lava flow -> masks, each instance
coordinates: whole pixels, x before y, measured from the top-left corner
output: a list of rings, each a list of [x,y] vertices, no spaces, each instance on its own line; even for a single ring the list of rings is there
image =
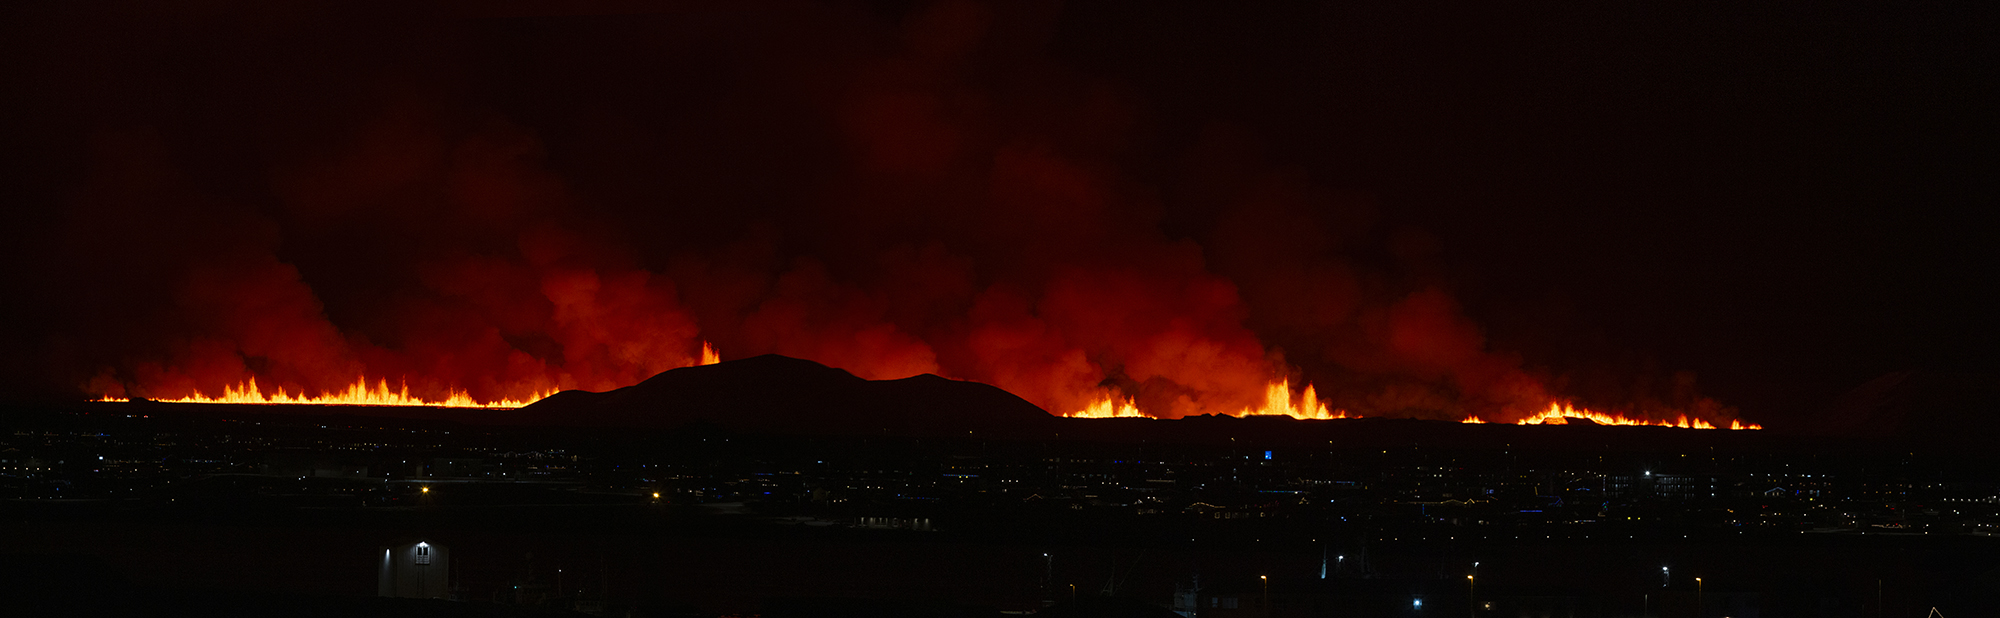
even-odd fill
[[[1657,426],[1696,429],[1717,429],[1716,425],[1702,419],[1679,415],[1674,421],[1662,420],[1658,421],[1597,412],[1561,403],[1551,403],[1549,409],[1517,421],[1520,425],[1556,425],[1567,424],[1570,419],[1586,420],[1599,425],[1644,426]],[[1743,423],[1737,420],[1731,420],[1729,430],[1762,430],[1762,425]],[[1469,416],[1461,422],[1468,423],[1486,423],[1477,416]]]
[[[1255,408],[1247,408],[1233,415],[1238,417],[1257,416],[1287,416],[1303,420],[1328,420],[1360,417],[1349,415],[1346,411],[1334,409],[1319,399],[1313,386],[1309,384],[1296,399],[1292,397],[1288,379],[1268,384],[1264,404]],[[1084,409],[1065,415],[1070,418],[1152,418],[1139,410],[1135,402],[1129,398],[1122,398],[1107,394],[1102,396]]]
[[[1120,398],[1107,394],[1102,396],[1084,409],[1065,415],[1070,418],[1150,418],[1139,411],[1134,401],[1129,398]]]
[[[1331,407],[1317,398],[1315,389],[1309,384],[1297,399],[1291,396],[1288,381],[1282,380],[1268,385],[1264,406],[1245,409],[1232,416],[1287,416],[1303,420],[1322,420],[1362,418]],[[1717,425],[1705,420],[1679,415],[1673,420],[1651,420],[1597,412],[1553,401],[1547,410],[1516,421],[1519,425],[1567,425],[1570,419],[1586,420],[1600,425],[1639,426],[1655,426],[1691,429],[1717,429]],[[1065,415],[1070,418],[1152,418],[1140,411],[1133,399],[1105,395],[1084,409]],[[1732,430],[1761,430],[1763,426],[1731,420],[1728,428]],[[1476,415],[1469,415],[1459,422],[1469,424],[1484,424],[1489,422]]]
[[[477,401],[464,391],[450,391],[444,400],[428,400],[410,395],[407,386],[392,391],[385,379],[370,387],[364,378],[359,378],[346,389],[314,396],[292,395],[280,389],[270,394],[262,393],[254,377],[243,384],[235,386],[226,386],[221,397],[212,397],[199,393],[181,398],[156,400],[168,403],[231,404],[276,404],[425,407],[506,409],[522,407],[552,394],[556,391],[537,392],[523,399],[503,399],[487,402]],[[124,401],[111,397],[106,397],[98,401]]]
[[[556,390],[536,391],[522,399],[477,400],[464,391],[452,390],[441,400],[426,399],[411,395],[406,385],[392,391],[386,379],[377,381],[372,388],[365,377],[357,377],[356,381],[343,390],[312,396],[288,394],[282,387],[273,393],[265,394],[257,384],[254,376],[242,384],[224,387],[223,396],[213,397],[200,393],[178,398],[161,398],[154,401],[169,403],[278,405],[319,405],[429,407],[487,409],[510,409],[522,407],[554,394]],[[711,345],[703,343],[699,365],[712,365],[720,362],[719,354]],[[129,398],[105,395],[94,402],[128,402]]]
[[[1271,384],[1267,387],[1265,404],[1259,408],[1244,410],[1236,416],[1276,416],[1280,415],[1307,420],[1326,420],[1352,418],[1343,410],[1334,410],[1317,398],[1314,387],[1308,384],[1298,399],[1291,399],[1288,381],[1282,380]]]

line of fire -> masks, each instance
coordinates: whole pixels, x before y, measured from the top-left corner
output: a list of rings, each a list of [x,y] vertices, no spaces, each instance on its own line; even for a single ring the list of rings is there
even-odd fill
[[[364,376],[345,389],[311,395],[286,393],[282,388],[267,394],[260,389],[253,378],[240,385],[224,385],[220,396],[200,394],[153,400],[164,403],[255,405],[373,406],[458,408],[506,410],[524,407],[553,395],[555,391],[538,392],[521,399],[477,400],[463,391],[450,389],[442,399],[430,400],[412,396],[407,385],[392,390],[387,380],[378,380],[372,387]],[[1686,429],[1715,429],[1719,426],[1707,420],[1682,413],[1668,420],[1593,411],[1562,402],[1551,402],[1547,409],[1528,414],[1512,422],[1523,425],[1566,424],[1574,420],[1600,425],[1676,427]],[[1363,418],[1331,406],[1317,396],[1311,384],[1295,395],[1287,379],[1268,384],[1261,405],[1245,408],[1232,415],[1237,417],[1280,416],[1303,420],[1329,420]],[[1083,408],[1058,414],[1068,418],[1153,418],[1140,410],[1131,399],[1105,395]],[[721,363],[721,356],[710,344],[703,343],[697,367]],[[1763,426],[1731,418],[1725,428],[1732,430],[1761,430]],[[103,403],[130,402],[128,397],[106,394],[92,401]],[[1468,415],[1459,422],[1481,424],[1489,422],[1477,415]]]

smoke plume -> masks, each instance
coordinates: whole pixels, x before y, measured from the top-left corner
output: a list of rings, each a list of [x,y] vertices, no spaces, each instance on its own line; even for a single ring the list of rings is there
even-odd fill
[[[1316,185],[1300,171],[1258,154],[1258,137],[1219,121],[1195,127],[1159,126],[1138,97],[1059,60],[1048,47],[1060,13],[1052,5],[945,1],[885,12],[845,5],[729,3],[654,11],[411,14],[398,8],[75,9],[29,47],[60,61],[31,76],[68,171],[27,279],[45,291],[47,334],[33,343],[47,380],[79,394],[182,397],[248,381],[300,393],[337,389],[365,376],[432,398],[456,390],[486,401],[570,388],[607,390],[698,361],[704,342],[731,358],[777,352],[879,379],[930,373],[995,384],[1058,414],[1117,399],[1158,417],[1234,413],[1263,405],[1267,386],[1283,380],[1355,415],[1517,417],[1548,406],[1550,377],[1490,345],[1430,256],[1444,249],[1361,198]]]

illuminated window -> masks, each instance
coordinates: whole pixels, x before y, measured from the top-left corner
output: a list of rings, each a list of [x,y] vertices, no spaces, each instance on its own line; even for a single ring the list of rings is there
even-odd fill
[[[426,565],[430,564],[430,548],[427,543],[419,543],[416,548],[414,563],[417,565]]]

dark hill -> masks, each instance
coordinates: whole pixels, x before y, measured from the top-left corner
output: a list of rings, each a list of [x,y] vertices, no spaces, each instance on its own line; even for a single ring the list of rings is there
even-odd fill
[[[871,381],[810,361],[771,355],[666,371],[634,386],[604,392],[564,391],[496,419],[512,424],[602,427],[671,428],[699,422],[744,431],[827,435],[872,435],[1022,437],[1045,435],[1056,419],[1035,405],[1001,389],[980,383],[954,380],[928,374],[894,380]]]

